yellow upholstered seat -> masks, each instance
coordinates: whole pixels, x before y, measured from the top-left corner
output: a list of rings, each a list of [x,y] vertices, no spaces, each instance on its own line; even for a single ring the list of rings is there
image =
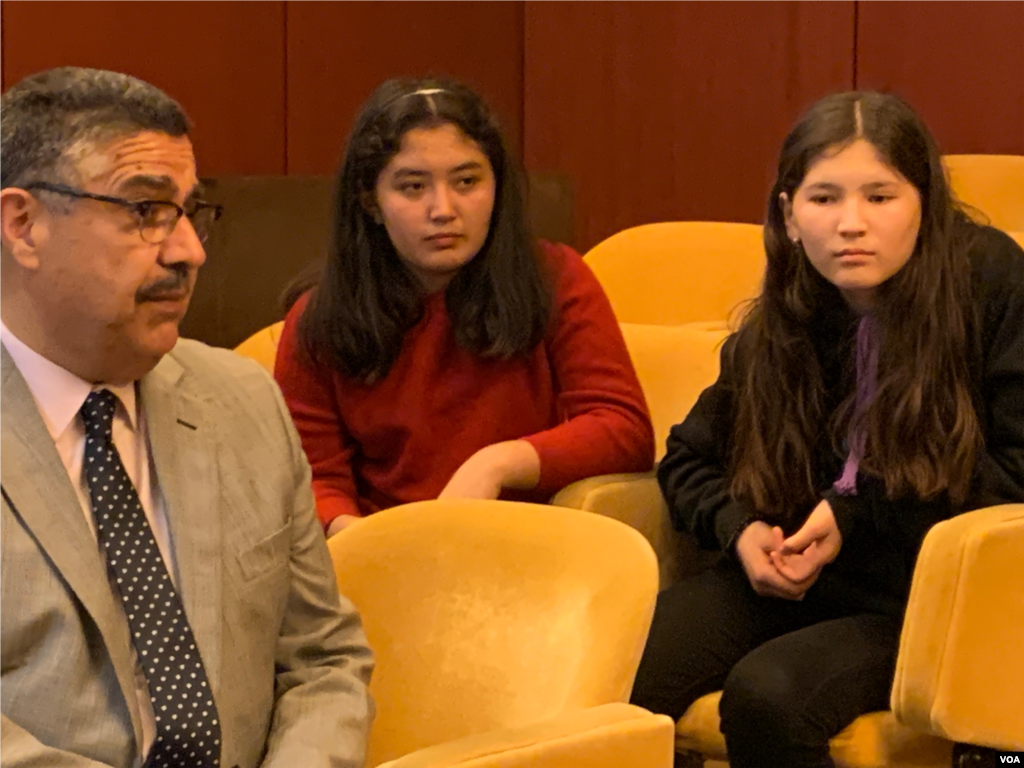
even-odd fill
[[[284,323],[281,321],[258,331],[240,344],[234,351],[239,354],[253,359],[260,363],[269,373],[273,374],[276,357],[277,349]]]
[[[697,321],[725,321],[741,303],[759,294],[766,262],[761,225],[718,222],[664,222],[634,227],[615,234],[592,248],[585,256],[585,261],[594,272],[609,298],[618,320],[623,323],[674,325]]]
[[[891,704],[905,723],[952,740],[1010,750],[1024,751],[1024,593],[1024,504],[1008,504],[963,514],[932,527],[918,557],[901,640],[900,651]]]
[[[657,459],[663,457],[670,428],[685,417],[703,390],[718,378],[720,346],[729,332],[723,321],[675,326],[662,326],[624,323],[620,325],[650,411],[654,429]],[[673,531],[665,504],[652,472],[641,474],[620,474],[599,476],[582,480],[568,486],[553,497],[552,504],[582,509],[625,522],[645,536],[658,554],[661,585],[666,587],[683,576],[697,571],[710,560],[709,553],[698,551],[690,539]]]
[[[638,533],[615,521],[575,510],[512,502],[459,500],[421,502],[385,510],[355,524],[328,541],[340,589],[360,610],[377,664],[370,687],[378,708],[369,743],[369,765],[418,766],[625,766],[671,768],[673,756],[672,720],[626,704],[651,620],[657,589],[657,565],[652,549]]]
[[[721,320],[704,323],[692,323],[676,326],[667,326],[620,323],[624,338],[651,414],[656,444],[656,456],[659,460],[664,454],[666,442],[670,428],[681,421],[696,402],[702,391],[716,381],[719,371],[720,348],[729,332],[727,324]]]
[[[951,189],[958,199],[984,214],[992,226],[1009,231],[1024,231],[1024,155],[945,155],[942,160],[949,174]]]

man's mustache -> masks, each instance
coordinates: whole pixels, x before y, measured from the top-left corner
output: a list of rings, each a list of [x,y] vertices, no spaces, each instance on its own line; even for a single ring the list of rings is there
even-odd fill
[[[191,290],[190,269],[183,265],[175,265],[170,268],[171,274],[155,283],[141,288],[137,291],[136,302],[143,302],[158,299],[166,295]]]

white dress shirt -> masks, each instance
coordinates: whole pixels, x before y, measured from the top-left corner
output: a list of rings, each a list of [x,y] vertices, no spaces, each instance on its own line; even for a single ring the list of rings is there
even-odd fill
[[[91,384],[45,358],[18,339],[0,321],[0,339],[26,382],[76,492],[89,528],[96,539],[96,530],[86,478],[82,470],[85,445],[85,427],[79,411],[90,392],[107,388],[117,396],[119,403],[112,427],[112,438],[127,473],[138,494],[143,509],[172,580],[176,584],[173,555],[165,508],[151,461],[145,415],[138,401],[135,383],[120,386]],[[155,721],[147,682],[132,644],[132,651],[136,672],[136,692],[142,720],[143,742],[139,765],[143,762],[155,738]],[[123,603],[119,597],[114,602],[120,611]]]

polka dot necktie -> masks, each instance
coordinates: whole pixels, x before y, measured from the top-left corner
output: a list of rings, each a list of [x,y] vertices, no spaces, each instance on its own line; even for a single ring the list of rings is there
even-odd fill
[[[118,398],[107,389],[90,393],[80,411],[86,428],[84,470],[92,502],[98,537],[105,553],[108,567],[118,590],[148,686],[156,722],[156,733],[145,768],[213,768],[219,765],[221,731],[211,688],[180,598],[172,582],[140,502],[112,439],[112,425]]]

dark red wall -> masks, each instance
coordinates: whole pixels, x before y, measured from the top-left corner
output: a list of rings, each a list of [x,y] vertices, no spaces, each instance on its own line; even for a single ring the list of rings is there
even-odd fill
[[[858,3],[857,87],[895,90],[916,107],[933,131],[946,154],[986,153],[1024,155],[1024,2],[940,2],[914,3],[873,1]]]
[[[513,145],[519,146],[523,112],[523,4],[514,2],[420,2],[291,2],[287,4],[287,129],[288,169],[290,173],[320,173],[333,171],[356,113],[365,99],[386,77],[443,74],[457,77],[478,88],[499,116]]]
[[[526,24],[526,114],[525,153],[528,166],[568,170],[575,184],[577,245],[585,248],[626,227],[648,222],[693,219],[760,222],[776,150],[796,115],[819,96],[852,86],[854,3],[850,1],[827,3],[710,2],[620,3],[528,2]]]
[[[103,2],[30,2],[5,0],[2,4],[2,64],[4,88],[30,73],[60,65],[76,65],[124,71],[156,84],[181,102],[195,123],[194,140],[202,172],[222,174],[245,173],[285,173],[285,87],[284,2]]]
[[[920,110],[947,153],[982,152],[1024,154],[1024,2],[712,2],[113,2],[42,2],[6,0],[2,3],[2,78],[5,86],[36,70],[67,63],[123,70],[156,83],[181,101],[196,123],[195,137],[202,175],[332,173],[359,103],[386,77],[432,72],[454,75],[475,84],[493,105],[530,169],[568,174],[575,189],[576,245],[583,250],[624,227],[665,219],[760,221],[778,144],[799,112],[825,93],[857,86],[898,90]]]

